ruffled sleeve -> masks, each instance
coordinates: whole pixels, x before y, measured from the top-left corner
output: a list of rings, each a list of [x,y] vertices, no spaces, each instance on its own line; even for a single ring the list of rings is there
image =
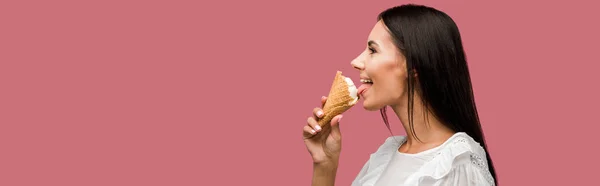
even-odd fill
[[[460,135],[456,137],[441,150],[438,153],[432,160],[427,163],[416,173],[412,175],[406,180],[405,184],[413,186],[419,185],[444,186],[453,186],[457,185],[466,186],[495,186],[494,180],[488,169],[485,151],[480,147],[478,143],[468,136],[464,135]]]
[[[484,173],[479,168],[474,165],[470,163],[463,163],[465,164],[455,165],[450,172],[443,177],[438,179],[430,179],[432,178],[423,179],[419,185],[445,186],[491,186],[495,185],[492,182],[488,181]]]

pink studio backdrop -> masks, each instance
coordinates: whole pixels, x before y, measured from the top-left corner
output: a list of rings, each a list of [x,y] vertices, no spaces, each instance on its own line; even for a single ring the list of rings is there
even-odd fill
[[[327,93],[336,69],[357,80],[358,74],[349,64],[364,48],[367,37],[379,12],[389,7],[409,2],[424,3],[445,11],[459,24],[467,53],[480,115],[501,185],[597,185],[598,153],[593,151],[598,134],[598,52],[598,5],[590,1],[419,1],[152,1],[1,1],[0,9],[0,186],[38,185],[278,185],[309,185],[312,173],[311,160],[301,140],[301,130],[313,108],[319,105],[319,98]],[[349,185],[371,153],[390,135],[377,112],[364,111],[361,104],[346,113],[342,125],[344,140],[337,185]],[[391,124],[395,135],[404,134],[397,119],[393,118]]]

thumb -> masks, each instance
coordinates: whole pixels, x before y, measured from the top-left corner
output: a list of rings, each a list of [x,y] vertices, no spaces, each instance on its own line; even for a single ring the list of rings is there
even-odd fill
[[[340,122],[341,118],[342,120],[343,115],[338,115],[333,118],[332,117],[331,123],[332,131],[331,129],[331,134],[333,138],[337,140],[341,139],[341,134],[339,126]]]

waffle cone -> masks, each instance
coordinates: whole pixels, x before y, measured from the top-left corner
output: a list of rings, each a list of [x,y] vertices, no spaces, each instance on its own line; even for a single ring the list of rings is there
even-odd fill
[[[357,102],[351,95],[350,97],[349,87],[345,80],[345,77],[343,76],[341,71],[337,71],[332,85],[328,96],[324,106],[322,110],[323,110],[324,115],[319,121],[318,119],[318,124],[322,127],[327,127],[330,123],[333,118],[334,117],[346,111],[355,105]]]

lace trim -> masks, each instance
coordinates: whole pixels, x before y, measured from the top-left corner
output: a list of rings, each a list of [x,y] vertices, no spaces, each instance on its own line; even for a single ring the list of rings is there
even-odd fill
[[[483,174],[485,178],[490,184],[490,185],[495,186],[494,179],[489,171],[489,168],[487,164],[486,160],[485,160],[479,156],[473,153],[471,153],[470,156],[471,163],[477,167],[478,167],[479,171]],[[461,143],[468,144],[467,139],[463,137],[460,138],[454,141],[454,144],[459,143]]]
[[[489,185],[495,186],[494,179],[491,174],[488,170],[489,170],[487,163],[480,157],[474,154],[470,154],[470,159],[472,164],[479,168],[479,169],[484,176],[486,180],[491,184]]]
[[[490,184],[490,185],[495,186],[495,184],[494,179],[489,171],[489,168],[485,160],[479,156],[471,152],[470,157],[471,163],[476,166],[479,170],[483,174],[485,178]],[[453,141],[453,145],[459,144],[460,143],[465,144],[469,144],[466,138],[462,137],[459,137],[459,138]],[[442,152],[437,152],[434,157],[440,155],[441,153]]]

